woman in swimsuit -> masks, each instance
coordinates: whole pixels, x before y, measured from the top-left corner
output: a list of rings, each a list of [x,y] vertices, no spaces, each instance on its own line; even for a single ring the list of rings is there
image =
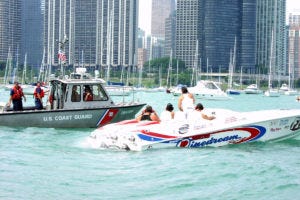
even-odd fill
[[[136,119],[139,121],[147,120],[150,121],[156,121],[160,122],[160,120],[158,116],[154,110],[153,110],[151,106],[147,106],[145,110],[143,111],[141,115],[139,115]]]

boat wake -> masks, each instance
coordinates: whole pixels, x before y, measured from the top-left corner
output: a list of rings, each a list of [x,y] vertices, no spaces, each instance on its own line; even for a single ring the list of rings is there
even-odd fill
[[[110,135],[104,134],[99,134],[101,135],[95,134],[93,134],[88,137],[82,142],[81,142],[80,146],[84,148],[88,148],[104,150],[111,149],[109,150],[114,150],[127,151],[131,150],[136,151],[141,151],[141,149],[136,146],[129,143],[131,139],[133,143],[135,139],[134,137],[128,139],[128,138],[125,134],[123,137],[116,134],[108,134]]]

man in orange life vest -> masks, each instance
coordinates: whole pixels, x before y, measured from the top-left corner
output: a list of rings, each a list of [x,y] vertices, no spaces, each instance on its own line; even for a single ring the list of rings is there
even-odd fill
[[[43,104],[42,99],[44,96],[44,92],[42,88],[40,86],[40,82],[37,82],[37,85],[34,91],[35,105],[36,109],[39,110],[43,109]]]
[[[24,101],[26,101],[26,98],[23,92],[21,87],[20,87],[18,82],[16,80],[14,83],[14,87],[11,89],[10,94],[10,98],[8,103],[7,106],[10,106],[12,101],[13,105],[13,110],[15,111],[19,111],[23,110],[22,97],[24,97]]]

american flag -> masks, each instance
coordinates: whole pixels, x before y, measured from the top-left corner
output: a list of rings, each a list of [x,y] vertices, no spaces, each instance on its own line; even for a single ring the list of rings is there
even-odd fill
[[[66,61],[66,56],[64,51],[60,50],[58,52],[58,59],[64,62]]]

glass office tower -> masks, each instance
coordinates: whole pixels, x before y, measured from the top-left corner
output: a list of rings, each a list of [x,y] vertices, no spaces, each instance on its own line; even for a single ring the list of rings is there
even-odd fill
[[[105,1],[93,0],[54,0],[45,3],[45,36],[44,45],[46,48],[48,60],[52,65],[58,65],[57,53],[60,41],[64,41],[65,34],[69,40],[64,47],[67,57],[67,61],[69,65],[78,66],[105,66],[109,65],[116,66],[127,66],[133,64],[135,55],[137,35],[137,16],[138,0],[126,0],[122,1],[116,0]]]
[[[18,55],[19,57],[21,45],[21,32],[22,34],[21,25],[21,0],[1,0],[0,3],[0,61],[6,62],[9,50],[10,50],[12,56],[15,61]]]

